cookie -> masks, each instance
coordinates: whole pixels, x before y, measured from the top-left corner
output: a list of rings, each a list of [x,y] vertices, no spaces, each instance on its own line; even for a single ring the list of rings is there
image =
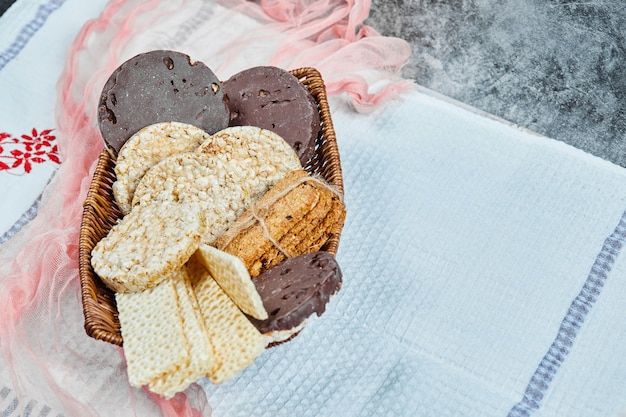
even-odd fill
[[[274,341],[280,341],[294,332],[299,331],[307,319],[315,313],[318,317],[323,313],[330,298],[341,288],[342,276],[341,270],[334,256],[326,251],[313,252],[290,258],[271,268],[262,273],[253,281],[266,309],[269,313],[269,317],[263,321],[249,316],[250,320],[260,332],[273,337]],[[274,337],[274,332],[280,337]]]
[[[123,214],[130,212],[132,205],[132,201],[136,187],[143,176],[152,166],[169,156],[195,151],[200,145],[210,137],[208,133],[201,129],[192,125],[176,122],[162,122],[145,127],[138,131],[123,145],[118,154],[115,168],[116,180],[111,187],[116,201]]]
[[[303,171],[294,171],[289,174],[242,214],[223,235],[219,236],[212,245],[217,248],[240,258],[253,278],[265,270],[279,263],[289,256],[294,256],[319,250],[333,236],[340,232],[345,219],[345,208],[339,197],[320,180],[310,177]]]
[[[237,126],[250,125],[260,127],[275,132],[286,140],[295,151],[304,166],[314,154],[315,143],[321,129],[319,110],[316,102],[304,85],[294,76],[289,72],[279,68],[270,66],[259,66],[244,70],[232,76],[222,84],[230,115],[229,126]]]
[[[339,234],[343,225],[346,213],[343,204],[337,196],[325,189],[321,194],[318,203],[301,221],[276,240],[279,246],[272,244],[265,253],[258,258],[250,267],[252,276],[256,276],[265,270],[278,264],[289,256],[295,256],[306,253],[320,250],[331,237]]]
[[[160,122],[168,122],[175,121],[194,125],[212,134],[228,126],[229,112],[225,103],[221,83],[212,70],[201,62],[192,62],[191,58],[183,53],[166,50],[156,50],[137,55],[123,63],[111,74],[102,91],[98,107],[98,123],[105,144],[117,152],[128,139],[143,127]]]
[[[277,183],[271,190],[258,200],[255,206],[248,208],[227,231],[216,239],[213,246],[239,257],[243,262],[252,277],[257,276],[262,266],[260,262],[261,257],[275,246],[271,239],[279,239],[289,230],[301,222],[304,216],[314,208],[319,200],[319,195],[310,187],[300,184],[294,188],[294,183],[308,176],[305,171],[295,171],[290,173],[282,180]]]

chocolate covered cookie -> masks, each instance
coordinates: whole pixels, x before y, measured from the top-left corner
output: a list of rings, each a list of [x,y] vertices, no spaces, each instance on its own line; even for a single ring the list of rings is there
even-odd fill
[[[320,316],[324,311],[330,297],[340,289],[342,281],[342,274],[334,255],[324,251],[317,251],[290,258],[278,265],[267,270],[253,280],[257,290],[269,315],[267,320],[260,320],[249,317],[250,320],[261,333],[270,334],[274,332],[299,331],[303,323],[314,313]]]
[[[305,165],[314,154],[315,143],[320,131],[320,117],[317,104],[307,89],[301,84],[297,78],[287,71],[276,67],[266,66],[259,66],[242,71],[234,75],[223,83],[224,94],[230,113],[230,126],[238,126],[251,125],[273,131],[285,139],[296,152],[302,164]]]
[[[229,115],[220,81],[208,67],[200,62],[192,62],[189,56],[178,52],[166,50],[156,50],[137,55],[120,65],[110,76],[104,87],[99,101],[98,114],[99,127],[106,145],[118,151],[128,138],[145,126],[161,122],[178,122],[191,124],[212,134],[228,126]]]

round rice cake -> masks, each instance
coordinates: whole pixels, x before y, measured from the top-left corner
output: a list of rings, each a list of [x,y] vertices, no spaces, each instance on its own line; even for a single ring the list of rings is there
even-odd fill
[[[235,221],[248,205],[250,200],[239,183],[239,178],[222,160],[200,153],[193,152],[174,155],[164,159],[149,169],[140,181],[134,193],[131,213],[139,206],[159,204],[164,201],[186,203],[199,205],[207,226],[202,237],[202,243],[210,243]]]
[[[241,185],[253,201],[263,195],[271,187],[290,172],[303,169],[298,156],[288,143],[280,136],[274,132],[254,126],[239,126],[227,128],[214,134],[199,147],[197,148],[197,152],[223,161],[239,179]]]
[[[121,64],[110,76],[102,90],[98,108],[98,123],[105,144],[118,152],[124,143],[135,133],[145,126],[160,122],[176,121],[195,125],[211,134],[228,126],[229,112],[225,102],[221,83],[211,69],[199,61],[193,62],[188,55],[170,50],[156,50],[139,54]]]
[[[120,222],[113,226],[107,235],[96,244],[91,253],[91,263],[94,271],[109,288],[119,293],[138,292],[156,285],[161,282],[173,271],[182,267],[197,249],[206,227],[205,217],[199,204],[184,202],[160,201],[159,203],[139,207],[122,218]]]
[[[248,125],[257,126],[275,132],[286,140],[295,151],[304,166],[314,154],[315,143],[321,128],[318,106],[313,97],[303,84],[293,75],[289,72],[280,68],[271,66],[257,66],[242,71],[232,76],[222,84],[226,102],[230,112],[230,119],[229,126],[243,126]]]
[[[154,165],[167,157],[177,154],[191,152],[195,150],[206,140],[210,137],[208,133],[197,127],[189,124],[176,122],[163,122],[144,127],[136,133],[122,146],[117,157],[115,169],[116,180],[113,184],[112,189],[116,201],[123,214],[128,214],[131,210],[133,196],[136,188],[143,175]]]

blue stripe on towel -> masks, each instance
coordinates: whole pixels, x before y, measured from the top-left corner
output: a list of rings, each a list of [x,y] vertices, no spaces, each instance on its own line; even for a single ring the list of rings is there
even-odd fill
[[[0,245],[4,243],[14,236],[17,233],[37,215],[43,192],[36,198],[36,199],[30,207],[20,217],[12,226],[10,229],[0,236]]]
[[[34,400],[30,400],[32,401],[29,401],[24,409],[24,412],[22,417],[30,417],[36,403]]]
[[[581,290],[572,302],[562,322],[553,342],[529,381],[522,399],[510,411],[507,417],[523,417],[530,416],[541,407],[541,403],[551,383],[570,351],[577,335],[588,314],[593,307],[618,256],[626,239],[626,211],[625,211],[614,231],[605,241],[600,252],[597,257]]]
[[[11,43],[7,49],[0,54],[0,71],[11,61],[18,56],[21,51],[38,30],[43,26],[49,16],[63,4],[65,0],[50,0],[47,4],[40,5],[33,19],[26,24],[19,32],[15,40]]]
[[[20,217],[12,226],[10,229],[0,236],[0,245],[4,243],[14,236],[17,233],[27,224],[36,217],[41,201],[43,194],[43,190],[26,212],[24,212]],[[52,179],[58,170],[56,168],[52,173],[46,184],[45,189]]]
[[[16,395],[8,397],[11,392],[11,388],[5,387],[0,390],[0,417],[47,417],[53,409],[46,405],[40,405],[36,400],[30,400],[24,407],[20,407],[20,401]],[[64,417],[64,414],[56,414],[56,417]]]
[[[2,415],[2,417],[7,417],[9,416],[17,410],[19,403],[17,397],[13,399],[13,401],[3,410]]]

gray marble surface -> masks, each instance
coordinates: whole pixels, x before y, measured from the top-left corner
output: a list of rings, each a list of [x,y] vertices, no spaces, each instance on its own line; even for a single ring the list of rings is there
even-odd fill
[[[366,22],[385,35],[401,37],[412,45],[413,55],[404,69],[404,75],[414,79],[419,84],[484,111],[547,136],[567,143],[622,166],[626,166],[626,1],[591,0],[585,1],[549,0],[373,0],[370,16]]]

